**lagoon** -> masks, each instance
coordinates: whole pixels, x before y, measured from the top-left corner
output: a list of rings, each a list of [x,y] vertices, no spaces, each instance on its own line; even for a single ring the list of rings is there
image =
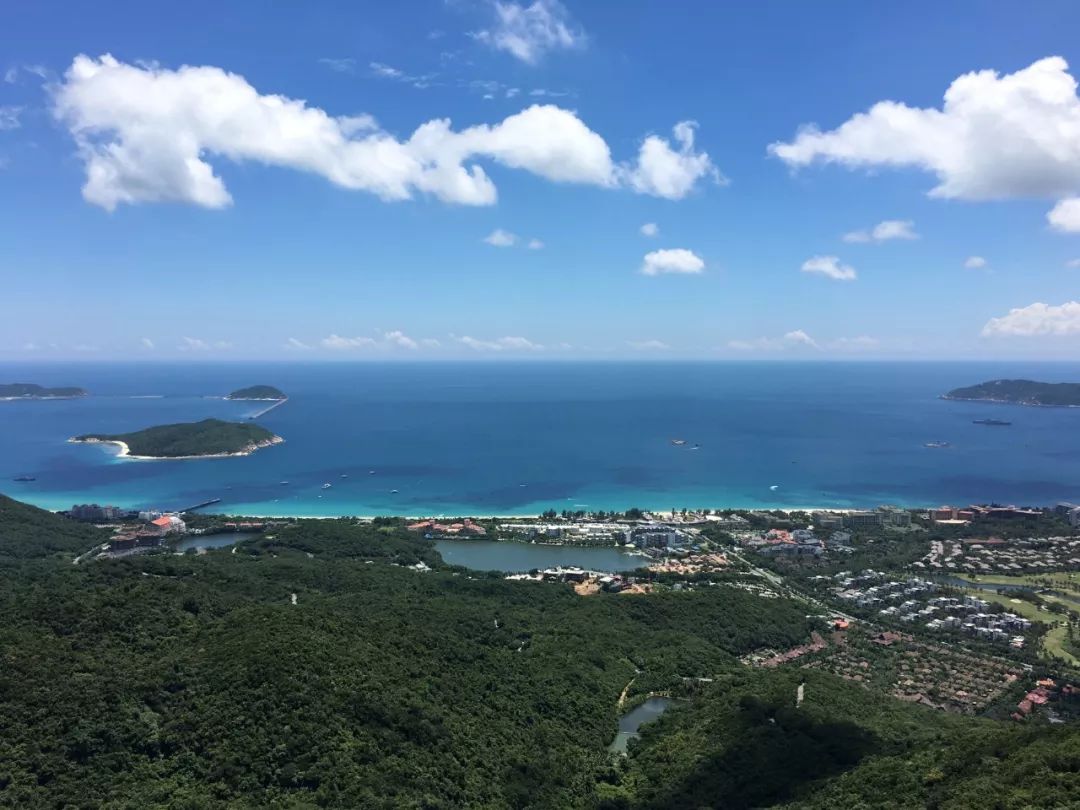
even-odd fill
[[[576,567],[597,571],[611,572],[631,570],[646,565],[650,560],[640,555],[606,547],[535,544],[517,541],[455,540],[437,540],[436,547],[446,563],[479,570],[494,570],[506,573],[519,573],[559,566]]]
[[[660,697],[651,697],[622,716],[619,721],[619,730],[608,750],[625,755],[630,740],[640,736],[639,731],[641,726],[656,719],[667,710],[672,702],[670,698]]]

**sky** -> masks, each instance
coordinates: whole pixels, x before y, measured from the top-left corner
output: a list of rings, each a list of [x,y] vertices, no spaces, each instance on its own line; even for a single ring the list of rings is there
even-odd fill
[[[0,7],[0,360],[298,359],[460,360],[464,358],[625,359],[1075,359],[1080,343],[1080,68],[1080,6],[1074,3],[736,3],[414,0],[408,3],[64,3],[44,1]]]

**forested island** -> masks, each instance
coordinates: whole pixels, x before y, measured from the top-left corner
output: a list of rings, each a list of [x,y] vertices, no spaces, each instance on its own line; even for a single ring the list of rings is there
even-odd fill
[[[791,807],[1002,808],[1075,806],[1080,728],[957,716],[895,699],[818,669],[748,667],[739,657],[761,648],[784,649],[807,640],[814,621],[803,604],[781,595],[768,599],[723,583],[684,592],[578,595],[566,584],[506,581],[500,574],[446,567],[431,542],[405,530],[402,520],[298,520],[229,550],[179,556],[167,552],[71,564],[76,555],[108,539],[108,534],[0,496],[0,643],[6,655],[0,688],[0,805],[9,807],[572,808],[618,809]],[[658,692],[673,697],[672,707],[620,756],[608,752],[622,709]]]
[[[214,419],[206,419],[198,422],[163,425],[123,434],[86,434],[74,437],[70,441],[78,443],[108,443],[118,445],[121,449],[120,455],[133,458],[156,459],[201,458],[249,455],[259,449],[282,442],[282,438],[259,426],[249,423],[237,423]]]
[[[88,391],[78,387],[44,387],[38,384],[26,383],[12,383],[10,384],[0,384],[0,399],[63,399],[78,398],[88,396]]]
[[[1049,383],[1018,379],[997,379],[971,386],[954,389],[943,395],[942,399],[980,401],[1050,407],[1080,407],[1080,383]]]
[[[274,401],[287,399],[287,396],[279,389],[275,387],[267,385],[255,385],[234,391],[227,395],[226,399],[233,400],[257,400]]]

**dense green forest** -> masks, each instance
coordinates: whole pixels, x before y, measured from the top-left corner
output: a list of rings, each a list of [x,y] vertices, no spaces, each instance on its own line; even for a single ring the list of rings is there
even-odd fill
[[[195,423],[182,423],[158,426],[123,434],[86,434],[75,437],[75,441],[125,442],[131,455],[162,458],[247,453],[280,439],[266,429],[252,423],[236,423],[215,419],[206,419]]]
[[[0,384],[0,398],[71,398],[88,396],[88,392],[84,389],[77,387],[56,387],[50,388],[30,383],[13,383],[11,384]]]
[[[256,385],[236,390],[227,395],[226,399],[235,400],[279,400],[286,399],[286,395],[279,389],[275,387],[267,385]]]
[[[1080,405],[1080,383],[1048,383],[1019,379],[997,379],[971,386],[954,389],[943,396],[947,399],[974,400],[1010,403],[1026,405],[1057,406],[1073,406]]]
[[[506,581],[499,575],[444,566],[431,543],[404,531],[398,521],[301,521],[230,549],[199,555],[154,554],[72,564],[73,556],[100,541],[98,532],[3,498],[0,508],[0,585],[0,651],[0,806],[87,808],[442,808],[751,807],[802,801],[809,806],[870,807],[929,801],[956,808],[985,788],[1004,806],[1066,806],[1076,796],[1080,739],[1070,728],[1030,727],[953,717],[893,701],[820,672],[749,670],[736,657],[763,646],[781,649],[805,641],[812,626],[804,605],[723,586],[639,596],[604,594],[579,598],[567,585]],[[656,690],[674,694],[677,703],[622,760],[606,752],[616,729],[619,696],[627,686],[630,702]],[[795,689],[803,676],[808,682],[804,706],[794,709]],[[1022,772],[1038,758],[1038,778]]]

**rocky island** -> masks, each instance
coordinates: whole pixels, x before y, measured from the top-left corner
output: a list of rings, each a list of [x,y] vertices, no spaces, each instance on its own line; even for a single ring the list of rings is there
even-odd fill
[[[87,390],[77,387],[58,387],[50,388],[30,383],[12,383],[10,384],[0,384],[0,399],[61,399],[80,398],[89,395]]]
[[[124,434],[87,434],[74,437],[68,441],[79,443],[105,443],[120,446],[120,456],[138,459],[173,459],[241,456],[249,455],[259,449],[283,442],[282,438],[257,425],[231,422],[215,419],[206,419],[198,422],[164,425]]]
[[[279,389],[275,387],[266,385],[255,385],[234,391],[227,395],[226,399],[231,400],[240,400],[279,401],[287,399],[287,396]]]
[[[953,390],[941,396],[943,399],[954,400],[979,401],[1049,407],[1080,407],[1080,383],[1049,383],[1018,379],[999,379]]]

